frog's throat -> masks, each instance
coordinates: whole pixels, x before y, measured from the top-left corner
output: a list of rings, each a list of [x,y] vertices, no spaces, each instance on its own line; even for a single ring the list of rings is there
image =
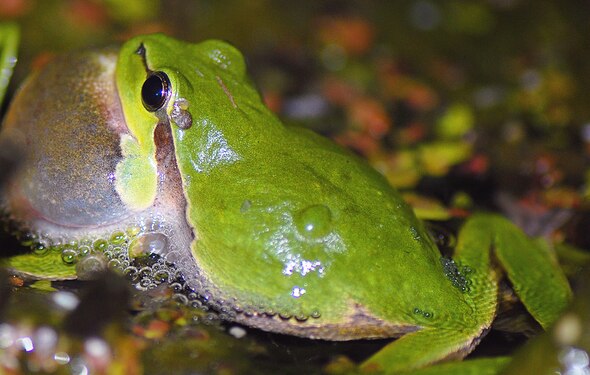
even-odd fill
[[[6,216],[0,218],[4,222],[10,222],[18,234],[33,233],[43,238],[43,243],[50,247],[54,238],[60,241],[76,241],[82,238],[98,239],[107,238],[113,232],[139,224],[144,219],[155,217],[164,222],[166,226],[172,228],[168,239],[174,242],[174,248],[183,250],[191,257],[190,246],[195,238],[194,230],[188,223],[186,216],[187,202],[183,192],[180,174],[177,167],[172,141],[172,136],[167,124],[162,123],[157,125],[154,134],[154,141],[156,145],[156,156],[158,176],[158,181],[156,198],[148,208],[138,212],[130,211],[118,220],[98,225],[66,225],[54,222],[36,212],[22,197],[19,201],[22,205],[26,205],[27,216],[15,215],[6,201],[0,201],[0,212]]]

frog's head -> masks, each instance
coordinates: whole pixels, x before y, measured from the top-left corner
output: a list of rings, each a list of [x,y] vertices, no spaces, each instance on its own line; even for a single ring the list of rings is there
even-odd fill
[[[15,97],[5,119],[0,139],[13,143],[26,152],[22,173],[11,185],[11,192],[7,196],[8,207],[18,221],[29,223],[34,220],[60,227],[92,227],[112,224],[154,206],[168,187],[163,187],[162,181],[177,162],[184,161],[199,170],[208,170],[216,164],[239,158],[221,139],[228,135],[240,140],[244,128],[236,125],[251,122],[241,121],[249,113],[266,111],[257,92],[246,76],[245,61],[240,52],[226,42],[211,40],[196,44],[186,43],[158,34],[135,37],[124,43],[118,52],[114,49],[93,50],[60,56],[34,73]],[[176,197],[185,193],[181,191],[167,194]],[[207,126],[213,124],[217,127],[215,133]],[[168,206],[171,202],[160,202],[161,206]]]
[[[217,40],[210,40],[197,44],[190,44],[167,37],[161,34],[134,37],[121,47],[117,65],[116,78],[119,95],[129,133],[122,141],[122,147],[125,158],[117,167],[117,190],[124,201],[132,208],[144,208],[150,205],[156,195],[157,179],[156,153],[158,138],[155,134],[158,123],[169,127],[176,141],[173,152],[182,159],[191,152],[181,149],[182,140],[187,139],[184,143],[193,146],[203,144],[211,151],[215,148],[206,140],[207,136],[202,130],[203,125],[213,123],[221,133],[232,133],[247,111],[253,110],[259,112],[265,110],[255,89],[246,76],[246,65],[242,54],[230,44]],[[210,168],[216,161],[206,157],[204,169]],[[193,157],[192,162],[197,170],[200,158]],[[227,157],[227,153],[220,152],[219,158]]]

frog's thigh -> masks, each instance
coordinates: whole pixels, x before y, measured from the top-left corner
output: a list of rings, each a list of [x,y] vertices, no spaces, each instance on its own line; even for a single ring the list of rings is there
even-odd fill
[[[406,335],[388,345],[361,365],[361,371],[370,373],[374,371],[394,374],[419,368],[447,359],[461,358],[472,350],[473,346],[477,345],[479,339],[484,333],[482,328],[476,327],[469,329],[453,328],[426,328]]]
[[[492,243],[492,237],[489,231],[482,233],[481,228],[485,227],[476,222],[468,221],[459,234],[455,253],[458,263],[472,270],[469,274],[470,285],[469,291],[463,294],[464,302],[471,306],[471,313],[467,316],[456,316],[452,319],[442,322],[443,326],[426,327],[418,331],[406,335],[386,347],[362,364],[362,370],[368,371],[379,370],[388,373],[396,373],[419,368],[447,359],[463,357],[470,352],[490,327],[496,312],[497,302],[497,289],[496,274],[490,266],[490,251]]]

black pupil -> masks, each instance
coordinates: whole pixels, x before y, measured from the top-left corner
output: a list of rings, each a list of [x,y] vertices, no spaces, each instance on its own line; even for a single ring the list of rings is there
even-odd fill
[[[169,80],[165,73],[159,72],[154,72],[146,79],[142,87],[142,99],[144,107],[149,111],[153,112],[159,110],[166,102],[169,92]]]

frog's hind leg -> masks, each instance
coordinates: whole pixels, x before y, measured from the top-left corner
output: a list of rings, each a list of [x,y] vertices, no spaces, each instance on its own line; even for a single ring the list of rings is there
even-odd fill
[[[487,332],[487,328],[483,329],[476,329],[450,329],[426,328],[406,335],[388,345],[361,365],[361,372],[366,373],[378,372],[376,373],[394,374],[412,371],[449,359],[460,359],[470,352],[482,336]]]
[[[488,214],[478,214],[469,219],[461,229],[454,257],[459,269],[471,283],[465,294],[465,300],[472,307],[473,317],[455,322],[456,327],[428,327],[405,336],[389,345],[362,364],[362,370],[378,369],[387,373],[398,373],[423,367],[451,358],[459,358],[469,353],[488,330],[495,315],[498,289],[496,280],[497,275],[490,263],[492,251],[508,277],[516,293],[532,316],[545,328],[555,320],[571,298],[571,291],[566,278],[547,248],[540,242],[529,238],[513,224],[501,216]],[[482,369],[476,364],[469,364],[467,368]]]
[[[468,316],[458,316],[452,321],[442,321],[438,326],[425,327],[415,332],[409,333],[388,345],[361,365],[361,370],[368,372],[375,371],[394,374],[417,369],[448,359],[460,359],[472,351],[489,329],[496,313],[498,289],[497,284],[497,276],[490,264],[490,252],[492,248],[492,237],[490,232],[483,233],[472,226],[467,225],[460,231],[457,247],[455,251],[455,258],[461,272],[469,271],[466,277],[469,281],[467,290],[463,293],[464,302],[468,304],[472,313]]]
[[[533,317],[545,329],[556,320],[571,299],[571,290],[567,280],[554,257],[550,252],[547,243],[532,239],[527,236],[511,222],[501,216],[488,214],[481,214],[473,217],[470,221],[480,228],[485,227],[492,231],[494,251],[495,255],[506,274],[516,294]]]

